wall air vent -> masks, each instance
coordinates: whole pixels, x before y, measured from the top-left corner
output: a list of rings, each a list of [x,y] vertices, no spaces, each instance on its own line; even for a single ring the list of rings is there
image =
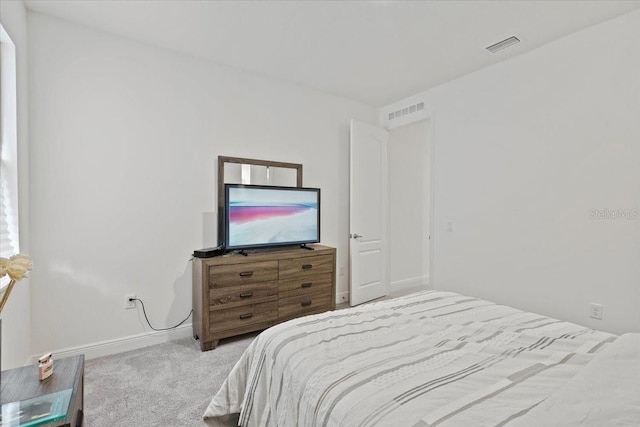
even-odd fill
[[[424,102],[420,102],[420,103],[403,108],[393,112],[389,113],[388,118],[390,120],[396,119],[413,113],[424,110]]]
[[[515,36],[512,36],[508,38],[487,47],[486,48],[489,52],[494,53],[503,49],[507,48],[516,44],[520,42],[520,39]]]

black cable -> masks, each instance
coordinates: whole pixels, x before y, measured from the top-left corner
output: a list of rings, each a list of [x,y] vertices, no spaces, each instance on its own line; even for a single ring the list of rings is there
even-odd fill
[[[138,298],[130,298],[129,301],[138,301],[141,303],[143,311],[144,316],[150,328],[155,331],[164,331],[174,329],[178,327],[188,320],[192,313],[193,313],[193,308],[190,312],[186,318],[176,325],[171,327],[163,328],[154,328],[151,324],[148,318],[146,311],[145,306],[142,300]]]

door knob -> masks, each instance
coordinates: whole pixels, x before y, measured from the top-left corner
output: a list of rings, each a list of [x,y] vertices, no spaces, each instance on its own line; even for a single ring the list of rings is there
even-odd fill
[[[353,233],[355,234],[351,234],[350,237],[356,239],[363,237],[364,236],[360,235]]]

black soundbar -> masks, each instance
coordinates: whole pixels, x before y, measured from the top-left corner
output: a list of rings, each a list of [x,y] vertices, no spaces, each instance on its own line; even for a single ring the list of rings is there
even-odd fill
[[[222,246],[201,249],[199,250],[194,250],[193,256],[199,258],[208,258],[223,255],[225,251],[225,247],[221,245]]]

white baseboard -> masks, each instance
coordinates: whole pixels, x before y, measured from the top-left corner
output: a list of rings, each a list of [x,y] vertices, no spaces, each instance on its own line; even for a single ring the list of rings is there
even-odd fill
[[[429,289],[430,281],[430,277],[428,274],[424,276],[406,279],[401,280],[390,283],[390,292],[412,288],[417,288],[424,287],[425,289]],[[347,303],[349,302],[349,292],[337,293],[336,297],[337,299],[336,304]]]
[[[183,338],[192,337],[192,324],[185,324],[168,331],[153,331],[121,338],[93,343],[85,345],[52,351],[54,359],[79,355],[84,353],[85,359],[91,359],[119,353],[134,350]],[[32,364],[36,362],[41,355],[32,355],[27,364]]]
[[[336,296],[337,299],[336,304],[348,303],[349,301],[349,292],[341,292],[343,293],[338,293]]]
[[[55,358],[60,358],[74,356],[83,354],[87,360],[142,348],[183,338],[192,337],[192,324],[185,324],[168,331],[153,331],[124,337],[112,340],[108,340],[84,345],[51,351]],[[426,287],[429,283],[429,275],[407,279],[390,283],[391,291],[408,288],[424,286]],[[337,304],[349,302],[349,291],[336,294]],[[25,365],[36,363],[41,354],[37,354],[30,357]]]
[[[424,275],[426,276],[417,277],[391,282],[390,287],[390,291],[395,291],[409,288],[426,287],[430,284],[429,275]]]

